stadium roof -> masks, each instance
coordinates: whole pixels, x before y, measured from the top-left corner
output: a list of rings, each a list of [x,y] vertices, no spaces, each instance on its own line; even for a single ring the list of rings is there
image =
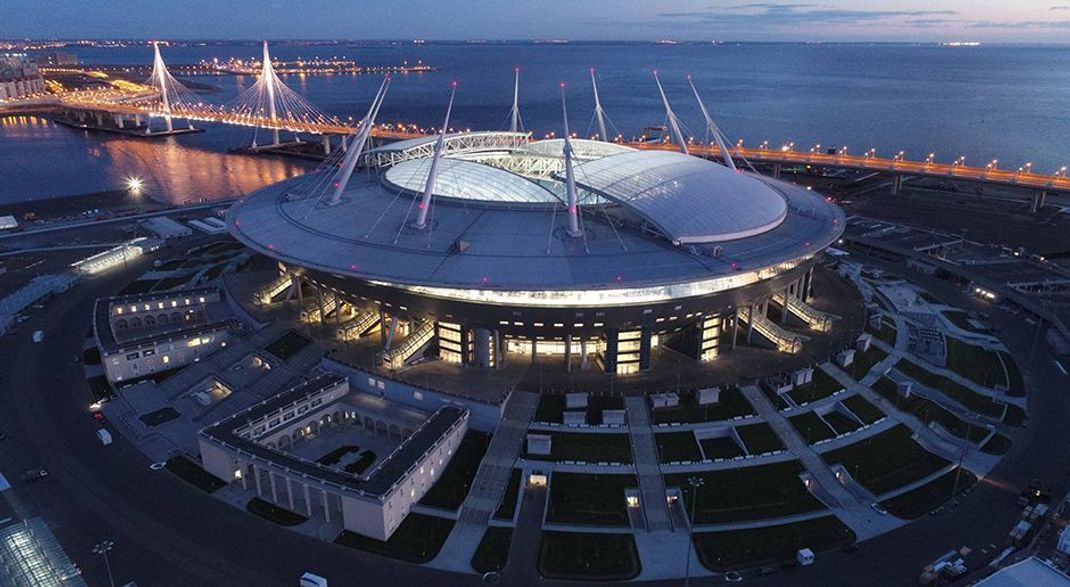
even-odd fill
[[[477,162],[444,157],[440,162],[433,195],[464,200],[476,200],[488,202],[519,203],[556,203],[561,201],[554,193],[535,182],[513,173]],[[405,161],[388,168],[385,174],[385,181],[394,187],[416,193],[423,193],[432,160],[425,158]]]
[[[571,142],[574,155],[577,159],[584,160],[595,159],[628,152],[635,152],[633,148],[623,145],[608,142],[573,138]],[[518,153],[562,157],[564,139],[547,139],[529,143],[517,150]]]
[[[581,164],[576,169],[577,185],[626,206],[655,226],[677,244],[720,242],[748,237],[768,231],[783,222],[787,212],[787,204],[783,196],[755,177],[737,172],[716,163],[677,152],[663,151],[635,151],[601,158]]]

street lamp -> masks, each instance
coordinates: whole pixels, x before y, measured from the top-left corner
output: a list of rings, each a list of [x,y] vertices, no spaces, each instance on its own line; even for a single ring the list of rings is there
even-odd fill
[[[110,567],[110,563],[108,557],[108,552],[111,551],[114,546],[114,542],[109,540],[106,540],[99,542],[93,546],[92,553],[94,554],[103,556],[109,580],[110,587],[115,587],[114,579]]]
[[[691,516],[689,527],[689,538],[686,551],[685,574],[685,587],[690,586],[690,561],[692,556],[693,538],[694,536],[695,514],[699,488],[704,485],[705,479],[698,476],[689,476],[686,483],[691,487],[692,493]]]

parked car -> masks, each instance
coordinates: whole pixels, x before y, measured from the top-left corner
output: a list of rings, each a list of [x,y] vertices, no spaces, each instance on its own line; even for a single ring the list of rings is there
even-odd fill
[[[48,476],[48,472],[43,469],[38,468],[36,469],[31,469],[25,472],[23,476],[23,480],[28,482],[40,480],[45,478]]]

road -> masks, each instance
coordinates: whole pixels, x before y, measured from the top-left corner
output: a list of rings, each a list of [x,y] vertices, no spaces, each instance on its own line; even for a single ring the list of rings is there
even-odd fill
[[[151,471],[143,456],[120,439],[104,448],[94,438],[95,424],[87,410],[89,395],[80,365],[71,360],[80,355],[95,298],[113,293],[150,266],[148,259],[123,272],[89,279],[32,316],[22,332],[43,329],[47,346],[28,344],[28,333],[0,338],[0,408],[6,416],[1,426],[7,438],[0,442],[0,468],[9,476],[28,515],[42,515],[91,585],[107,585],[103,562],[89,554],[94,543],[106,539],[116,542],[110,558],[117,580],[157,586],[220,585],[294,586],[302,572],[310,570],[328,577],[333,585],[389,583],[404,585],[430,580],[443,581],[451,585],[478,584],[478,577],[454,575],[397,562],[314,540],[271,524],[214,499],[164,471]],[[49,478],[27,486],[15,481],[18,473],[38,466],[50,472]]]

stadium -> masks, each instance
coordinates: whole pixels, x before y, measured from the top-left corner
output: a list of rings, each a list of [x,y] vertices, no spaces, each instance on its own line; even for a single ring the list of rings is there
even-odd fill
[[[334,321],[343,340],[367,339],[378,333],[376,356],[390,369],[433,355],[446,362],[493,369],[504,362],[556,355],[568,369],[585,368],[623,375],[650,369],[651,350],[662,346],[698,361],[708,361],[736,346],[738,337],[756,335],[780,352],[798,352],[807,339],[804,330],[826,331],[834,317],[808,305],[814,266],[845,229],[844,212],[815,192],[736,168],[732,161],[707,160],[673,150],[637,149],[613,143],[574,138],[533,140],[524,132],[459,132],[389,143],[368,151],[351,148],[342,162],[249,194],[230,209],[226,220],[231,233],[248,247],[278,262],[280,277],[258,293],[262,301],[299,298],[306,321]],[[780,309],[781,324],[769,318],[770,304]],[[784,326],[789,314],[801,328]]]

